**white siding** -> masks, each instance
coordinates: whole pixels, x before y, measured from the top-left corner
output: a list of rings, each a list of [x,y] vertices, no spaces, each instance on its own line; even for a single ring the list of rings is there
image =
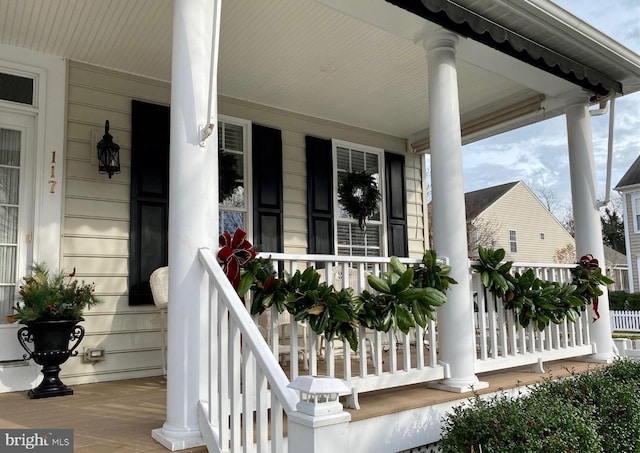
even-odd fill
[[[80,357],[71,358],[62,369],[68,383],[86,382],[160,374],[160,317],[154,306],[128,306],[128,280],[129,200],[131,125],[131,100],[135,99],[167,105],[170,99],[170,87],[168,83],[141,78],[70,61],[68,71],[65,199],[62,247],[62,268],[69,270],[76,268],[78,278],[95,282],[97,293],[105,302],[94,310],[86,313],[84,325],[87,332],[80,348],[103,346],[107,352],[107,359],[94,365],[84,363]],[[98,173],[96,144],[103,136],[105,119],[110,121],[110,132],[121,148],[121,160],[122,172],[111,179]]]
[[[80,347],[105,347],[107,352],[106,361],[94,364],[84,364],[80,357],[71,358],[63,368],[65,382],[71,384],[160,374],[160,316],[154,306],[128,306],[129,215],[129,193],[131,150],[131,99],[168,105],[170,101],[170,87],[168,83],[143,78],[70,61],[68,75],[65,199],[62,247],[62,268],[69,270],[76,268],[78,278],[95,282],[98,295],[106,302],[85,315],[86,336]],[[336,138],[404,153],[405,140],[340,124],[222,97],[219,103],[219,113],[245,119],[282,130],[284,183],[284,222],[285,252],[302,253],[307,252],[307,232],[305,135],[309,134],[329,138]],[[421,256],[424,251],[422,157],[405,154],[407,167],[409,246],[411,256]],[[111,133],[121,148],[122,172],[111,179],[97,172],[96,144],[104,132],[104,120],[109,120]]]

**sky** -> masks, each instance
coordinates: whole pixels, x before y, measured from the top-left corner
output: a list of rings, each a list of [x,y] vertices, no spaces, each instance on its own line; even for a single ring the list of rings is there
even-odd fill
[[[553,213],[562,220],[571,205],[566,119],[564,115],[555,118],[463,146],[463,167],[466,192],[514,181],[522,180],[535,191],[543,186],[557,198],[557,206]],[[640,0],[553,0],[556,4],[593,26],[636,53],[640,55]],[[616,99],[612,174],[611,185],[615,186],[640,153],[640,91]],[[593,145],[599,196],[602,200],[606,190],[606,170],[609,118],[607,114],[592,118]]]

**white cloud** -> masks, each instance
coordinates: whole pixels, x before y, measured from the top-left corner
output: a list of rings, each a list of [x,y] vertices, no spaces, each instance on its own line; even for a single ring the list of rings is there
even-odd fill
[[[466,192],[518,180],[522,180],[528,183],[551,187],[563,206],[570,205],[570,186],[566,124],[564,117],[559,117],[467,145],[463,146],[463,164]],[[558,5],[607,34],[636,53],[640,53],[640,0],[617,0],[608,2],[605,8],[601,2],[578,0],[554,0]],[[612,186],[616,184],[640,153],[640,92],[617,99],[615,109],[614,154],[612,169]],[[592,128],[595,170],[600,196],[604,195],[605,187],[609,121],[609,114],[592,118]]]

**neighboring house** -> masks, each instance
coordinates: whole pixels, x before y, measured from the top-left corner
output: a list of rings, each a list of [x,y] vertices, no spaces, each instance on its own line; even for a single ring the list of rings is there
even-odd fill
[[[623,200],[623,210],[625,234],[627,263],[629,272],[629,288],[631,292],[636,292],[640,290],[640,156],[633,163],[617,184],[615,190],[621,193]]]
[[[157,436],[168,448],[181,449],[201,443],[214,424],[198,416],[200,408],[227,406],[230,400],[220,390],[229,379],[235,388],[247,383],[239,368],[256,344],[268,352],[265,340],[248,334],[252,321],[222,314],[217,325],[207,325],[209,308],[243,307],[215,262],[205,268],[202,249],[216,251],[219,225],[245,227],[251,241],[267,252],[281,252],[295,262],[301,254],[322,255],[326,265],[337,255],[380,260],[393,254],[420,259],[426,246],[424,155],[431,154],[434,237],[439,255],[448,257],[456,284],[438,315],[438,348],[432,347],[433,359],[419,382],[437,381],[449,389],[465,392],[478,383],[478,372],[539,362],[533,353],[499,361],[477,359],[463,207],[462,144],[556,116],[566,115],[574,195],[584,199],[578,210],[587,224],[600,225],[593,195],[592,153],[588,110],[614,94],[625,95],[640,89],[640,57],[547,0],[498,2],[379,0],[185,0],[87,1],[0,0],[0,201],[0,310],[10,312],[21,280],[34,260],[77,272],[77,278],[95,282],[97,293],[106,303],[86,313],[84,347],[104,347],[107,360],[91,363],[72,356],[62,369],[67,384],[161,375],[160,313],[152,303],[148,280],[154,268],[169,265],[167,396],[166,423]],[[346,170],[374,173],[383,194],[378,214],[368,221],[366,233],[338,207],[336,185]],[[0,392],[29,388],[38,378],[37,366],[23,360],[15,338],[19,325],[6,323],[3,315],[0,323]],[[609,323],[582,324],[598,350],[589,343],[541,352],[554,359],[587,355],[596,360],[612,359]],[[364,436],[378,448],[397,451],[418,446],[403,425],[393,429],[363,428],[348,446],[365,449]],[[242,185],[219,204],[217,178],[219,146],[237,159]],[[100,175],[96,147],[105,131],[105,120],[120,150],[120,174]],[[287,413],[296,412],[294,392],[283,383],[287,379],[273,357],[267,356],[270,374],[271,401],[288,394]],[[222,411],[216,427],[244,427],[236,410],[233,417]],[[222,381],[212,370],[219,360],[233,358]],[[241,338],[249,343],[229,351],[224,342]],[[528,248],[516,225],[516,249]],[[513,204],[513,218],[529,216],[519,205]],[[218,334],[230,318],[235,334]],[[587,236],[584,247],[601,249],[601,244]],[[414,416],[432,425],[433,417]],[[325,426],[313,419],[304,426]],[[244,403],[233,397],[234,410]],[[207,292],[216,284],[224,290]]]
[[[557,262],[566,263],[576,263],[575,240],[524,182],[517,181],[466,193],[465,202],[470,251],[470,257],[477,257],[477,246],[505,249],[505,259],[516,262],[547,263]],[[615,282],[611,289],[628,289],[626,256],[607,246],[604,246],[604,270]],[[558,252],[561,248],[566,251],[564,259],[558,260]]]
[[[557,250],[575,242],[573,238],[549,210],[541,202],[523,181],[517,181],[471,192],[465,194],[466,215],[471,246],[470,257],[477,253],[477,244],[505,249],[505,260],[519,262],[552,263]]]
[[[630,286],[630,282],[628,269],[627,256],[610,247],[604,245],[606,274],[613,279],[615,283],[611,286],[609,286],[609,290],[623,290],[628,291]]]

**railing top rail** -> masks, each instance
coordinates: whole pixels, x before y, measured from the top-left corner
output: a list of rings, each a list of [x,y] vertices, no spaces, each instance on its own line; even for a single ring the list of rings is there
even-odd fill
[[[257,255],[261,258],[268,258],[276,260],[305,261],[333,262],[354,263],[363,263],[367,264],[372,263],[389,263],[390,257],[380,257],[370,256],[366,257],[360,256],[353,256],[313,254],[294,254],[274,252],[261,252]],[[409,264],[417,264],[422,262],[422,260],[418,258],[399,258],[402,263]]]
[[[288,388],[290,382],[262,336],[257,326],[218,263],[210,249],[206,248],[200,248],[200,260],[211,279],[218,289],[220,297],[226,304],[232,317],[238,324],[244,339],[254,355],[258,365],[264,373],[271,387],[271,391],[276,394],[287,414],[294,412],[299,399],[295,390]]]
[[[520,267],[543,268],[569,269],[574,269],[578,264],[564,263],[546,263],[524,262],[513,262],[512,267],[516,268]],[[469,264],[474,265],[480,264],[480,261],[476,260],[471,260]]]

